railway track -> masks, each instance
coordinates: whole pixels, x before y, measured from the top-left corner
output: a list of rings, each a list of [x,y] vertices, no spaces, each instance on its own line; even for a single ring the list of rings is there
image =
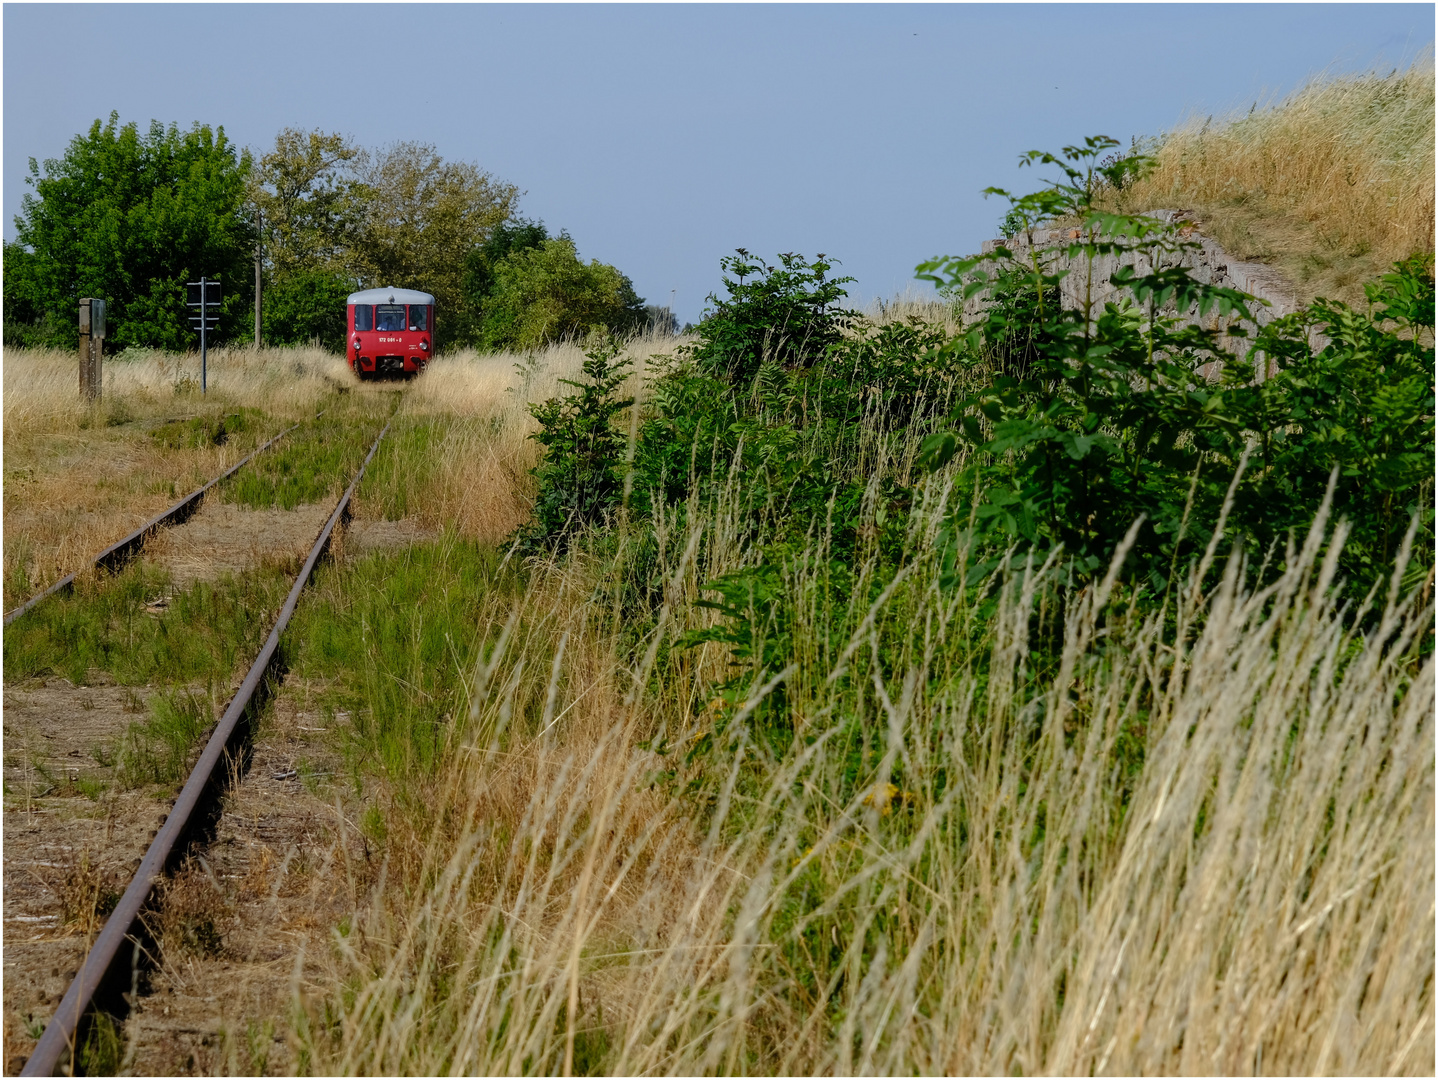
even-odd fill
[[[316,538],[257,657],[210,734],[194,768],[152,838],[131,879],[69,983],[58,1006],[20,1072],[24,1076],[54,1075],[58,1069],[74,1073],[80,1037],[87,1018],[100,1003],[124,998],[133,1006],[140,970],[148,959],[142,917],[151,905],[157,887],[215,823],[218,799],[232,771],[238,776],[237,751],[244,741],[245,720],[263,695],[286,626],[338,526],[348,517],[351,500],[390,427],[386,422]],[[114,568],[137,551],[152,532],[192,514],[205,494],[291,431],[293,426],[273,438],[240,462],[97,556],[94,565]],[[46,598],[74,584],[73,573],[5,616],[6,626]]]
[[[224,472],[189,494],[123,538],[98,553],[90,562],[97,569],[116,570],[143,547],[147,539],[162,527],[183,523],[195,512],[210,491],[232,476],[267,449],[302,425],[295,424],[271,438]],[[72,588],[78,572],[72,572],[30,598],[4,615],[3,625],[7,627],[49,597]]]

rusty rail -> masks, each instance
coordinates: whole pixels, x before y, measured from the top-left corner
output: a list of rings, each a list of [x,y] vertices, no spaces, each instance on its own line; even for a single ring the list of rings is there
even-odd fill
[[[141,547],[152,532],[172,522],[185,520],[197,507],[199,503],[212,488],[232,476],[242,467],[262,452],[301,425],[295,424],[281,432],[257,448],[219,476],[211,480],[94,557],[92,566],[115,570]],[[5,615],[2,624],[6,627],[48,597],[72,586],[78,572],[72,572]]]
[[[224,757],[240,721],[264,679],[275,656],[282,635],[315,568],[390,426],[387,422],[317,538],[260,653],[212,733],[192,773],[146,853],[132,881],[111,914],[24,1067],[21,1076],[53,1075],[67,1053],[73,1070],[79,1026],[99,988],[120,957],[124,945],[169,862]]]

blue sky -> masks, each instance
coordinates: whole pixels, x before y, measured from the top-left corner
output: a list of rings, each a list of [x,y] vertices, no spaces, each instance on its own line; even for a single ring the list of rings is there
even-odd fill
[[[718,283],[718,259],[738,246],[759,254],[824,252],[841,260],[859,302],[912,287],[914,264],[936,254],[975,252],[1005,212],[982,188],[1031,184],[1015,167],[1019,153],[1103,133],[1122,139],[1161,132],[1190,114],[1224,113],[1293,89],[1315,73],[1401,66],[1434,41],[1434,4],[1383,5],[427,5],[4,5],[3,191],[6,239],[12,239],[30,157],[54,157],[96,118],[223,125],[232,140],[263,151],[283,126],[341,131],[371,148],[400,140],[430,141],[448,159],[468,160],[525,190],[520,212],[572,233],[583,256],[612,263],[631,276],[640,294],[693,321]]]

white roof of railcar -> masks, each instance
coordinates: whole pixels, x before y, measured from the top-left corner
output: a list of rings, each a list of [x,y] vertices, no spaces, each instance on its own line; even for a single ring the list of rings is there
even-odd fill
[[[415,290],[382,287],[357,292],[350,294],[346,304],[383,304],[387,303],[423,305],[433,305],[435,301],[431,294]]]

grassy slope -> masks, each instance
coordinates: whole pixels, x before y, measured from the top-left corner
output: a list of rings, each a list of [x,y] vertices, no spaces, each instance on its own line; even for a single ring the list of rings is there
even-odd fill
[[[1294,283],[1302,301],[1322,296],[1364,306],[1362,284],[1385,272],[1393,261],[1434,249],[1434,70],[1431,57],[1402,72],[1316,80],[1279,102],[1224,121],[1193,121],[1165,135],[1157,152],[1158,170],[1117,200],[1124,209],[1180,208],[1189,210],[1202,229],[1237,258],[1272,263]]]

